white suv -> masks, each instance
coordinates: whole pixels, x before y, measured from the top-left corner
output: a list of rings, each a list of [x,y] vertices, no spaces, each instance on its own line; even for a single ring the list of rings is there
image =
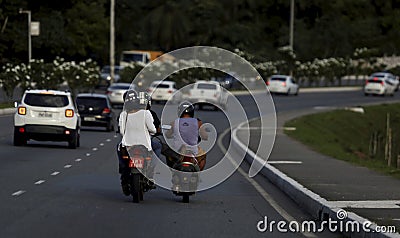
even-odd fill
[[[17,146],[25,145],[29,139],[41,141],[67,141],[69,148],[74,148],[79,147],[80,141],[80,117],[71,96],[70,92],[47,90],[27,90],[24,94],[21,102],[18,106],[14,119],[14,145]]]

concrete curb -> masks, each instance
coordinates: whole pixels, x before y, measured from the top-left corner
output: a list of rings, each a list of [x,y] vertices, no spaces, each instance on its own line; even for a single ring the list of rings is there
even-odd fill
[[[400,238],[400,233],[381,233],[377,232],[377,224],[371,222],[371,226],[369,226],[370,232],[362,229],[364,222],[369,220],[349,211],[348,216],[343,220],[338,219],[337,213],[341,208],[334,207],[325,199],[305,187],[279,170],[269,164],[266,164],[260,173],[264,175],[269,180],[298,204],[316,219],[323,221],[330,219],[334,221],[352,222],[356,222],[360,224],[360,232],[344,232],[343,234],[349,237],[372,238]],[[259,157],[239,140],[236,134],[237,130],[242,127],[242,125],[249,122],[243,122],[232,132],[232,140],[233,148],[240,150],[245,151],[246,155],[245,159],[251,164],[255,160],[263,164],[264,160]]]
[[[358,86],[355,86],[351,87],[327,87],[307,88],[301,88],[299,89],[299,93],[316,93],[333,92],[337,92],[356,91],[361,91],[362,89],[362,87]],[[243,95],[247,95],[251,92],[246,91],[242,90],[244,91],[230,91],[231,94],[237,96]],[[264,93],[267,91],[263,90],[253,90],[252,92],[255,93]]]
[[[7,108],[3,109],[0,109],[0,116],[6,115],[10,115],[15,113],[16,112],[16,108]]]

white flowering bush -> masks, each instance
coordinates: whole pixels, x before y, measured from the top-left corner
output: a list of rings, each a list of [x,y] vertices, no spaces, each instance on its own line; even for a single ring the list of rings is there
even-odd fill
[[[59,89],[63,84],[68,86],[69,89],[76,93],[82,91],[88,90],[94,87],[99,82],[99,68],[96,62],[90,59],[79,63],[71,62],[67,62],[62,58],[57,57],[53,62],[49,63],[39,59],[32,60],[29,65],[23,63],[15,65],[8,63],[1,68],[0,77],[0,85],[10,100],[15,88],[18,87],[24,90],[28,88],[39,89]]]

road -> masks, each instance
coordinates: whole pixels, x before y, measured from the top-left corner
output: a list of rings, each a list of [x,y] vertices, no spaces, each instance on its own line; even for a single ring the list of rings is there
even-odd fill
[[[133,205],[130,198],[124,196],[120,190],[115,147],[120,138],[111,132],[106,132],[101,129],[86,129],[82,131],[81,147],[75,150],[67,149],[66,143],[58,142],[30,142],[26,147],[12,147],[13,116],[2,116],[0,120],[0,189],[1,206],[0,221],[1,237],[47,237],[51,236],[64,237],[189,237],[261,237],[270,236],[269,232],[261,233],[257,230],[257,223],[267,216],[269,220],[279,221],[292,220],[302,221],[310,219],[309,215],[261,176],[251,179],[236,171],[229,179],[214,188],[200,192],[191,198],[191,203],[184,204],[169,191],[159,188],[145,195],[145,202]],[[276,96],[274,99],[277,111],[289,111],[317,107],[325,107],[351,105],[400,99],[399,94],[392,98],[365,97],[359,92],[302,93],[297,97]],[[220,135],[228,128],[222,112],[202,111],[196,113],[204,121],[214,124]],[[340,234],[323,233],[319,234],[295,233],[281,233],[274,229],[272,237],[340,237]],[[208,157],[208,166],[214,165],[223,156],[223,149],[215,145]],[[246,111],[250,118],[258,116],[255,106],[247,106]],[[247,96],[238,97],[243,105],[250,104],[251,99]],[[160,113],[163,105],[154,105],[155,110]],[[248,172],[248,164],[242,163],[241,169]],[[223,141],[226,147],[229,142],[229,135]]]

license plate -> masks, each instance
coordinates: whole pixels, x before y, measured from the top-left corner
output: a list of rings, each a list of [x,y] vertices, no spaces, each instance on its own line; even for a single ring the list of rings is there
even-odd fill
[[[93,117],[86,117],[85,116],[84,121],[95,121],[95,118]]]
[[[157,98],[162,98],[162,96],[161,95],[157,95]]]
[[[47,118],[52,118],[53,116],[53,114],[48,112],[39,112],[38,115],[38,117]]]
[[[129,164],[129,167],[133,168],[137,168],[142,169],[144,166],[144,158],[132,158]]]

